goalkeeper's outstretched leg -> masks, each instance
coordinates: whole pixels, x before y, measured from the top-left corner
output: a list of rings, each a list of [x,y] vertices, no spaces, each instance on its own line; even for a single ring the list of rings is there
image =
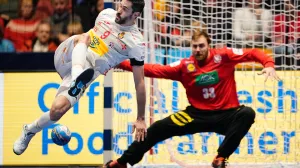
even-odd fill
[[[104,167],[107,168],[126,168],[127,162],[131,165],[138,163],[149,149],[157,143],[170,137],[205,132],[214,132],[225,135],[225,139],[219,148],[218,153],[213,162],[211,167],[218,168],[226,168],[226,161],[238,146],[240,142],[251,126],[254,123],[255,113],[252,108],[244,106],[227,110],[214,111],[202,110],[197,109],[189,105],[186,110],[173,114],[162,120],[156,122],[148,128],[148,134],[144,141],[138,142],[139,141],[134,141],[119,159],[107,163]]]
[[[134,141],[124,153],[117,161],[111,161],[107,163],[104,167],[105,168],[126,168],[126,164],[128,163],[131,165],[133,165],[139,162],[143,157],[146,152],[157,143],[174,136],[178,136],[195,133],[196,130],[192,128],[190,124],[193,120],[186,112],[182,111],[183,112],[179,112],[161,120],[157,121],[150,126],[147,130],[147,135],[144,141]],[[180,114],[184,114],[187,118],[183,119],[185,118]],[[175,116],[180,116],[180,118],[179,118]]]

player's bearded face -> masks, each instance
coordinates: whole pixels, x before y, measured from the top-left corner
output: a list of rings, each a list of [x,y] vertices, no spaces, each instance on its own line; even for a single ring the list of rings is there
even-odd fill
[[[126,16],[120,16],[122,15],[118,12],[116,15],[116,17],[115,22],[119,24],[124,24],[129,20],[131,19],[132,15]]]
[[[192,43],[192,50],[193,56],[197,59],[195,60],[201,61],[205,60],[208,56],[209,44],[208,46],[207,39],[204,37],[202,36],[197,39],[198,40],[193,40]]]
[[[132,4],[130,1],[126,0],[122,0],[122,2],[118,4],[120,5],[119,6],[116,14],[115,22],[119,24],[126,24],[132,21],[133,19],[134,21],[133,17],[134,11],[133,13]]]

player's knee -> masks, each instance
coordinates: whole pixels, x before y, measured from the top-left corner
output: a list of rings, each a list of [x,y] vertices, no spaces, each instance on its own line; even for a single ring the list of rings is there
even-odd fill
[[[60,119],[70,108],[70,104],[68,100],[66,99],[60,99],[60,101],[54,101],[50,110],[50,118],[52,121],[56,121]]]
[[[245,106],[241,111],[241,113],[246,120],[252,122],[254,122],[255,116],[256,114],[254,110],[250,107]]]

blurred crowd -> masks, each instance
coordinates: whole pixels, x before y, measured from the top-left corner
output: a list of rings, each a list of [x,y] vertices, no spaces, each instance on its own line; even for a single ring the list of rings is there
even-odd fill
[[[275,57],[277,65],[293,65],[300,66],[300,1],[294,0],[205,0],[175,0],[171,1],[165,0],[156,0],[157,3],[154,4],[154,17],[160,22],[155,22],[156,26],[156,39],[157,45],[162,44],[167,44],[164,50],[169,51],[169,46],[174,46],[189,47],[191,39],[190,35],[194,28],[198,28],[206,30],[212,38],[213,43],[213,47],[220,48],[224,46],[238,48],[261,48],[272,54]]]
[[[225,46],[239,48],[263,48],[271,51],[280,64],[295,64],[299,65],[300,53],[300,1],[296,0],[152,0],[153,12],[154,19],[152,22],[154,26],[155,46],[165,48],[166,52],[171,47],[190,47],[191,37],[193,29],[202,29],[208,31],[213,41],[213,47],[220,48]],[[79,34],[87,31],[94,26],[94,22],[97,16],[104,8],[104,0],[0,0],[0,52],[53,52],[62,41],[75,34]],[[139,25],[142,31],[144,25],[141,18]]]
[[[75,34],[79,34],[87,31],[94,26],[94,22],[100,11],[104,9],[104,0],[79,0],[75,1],[69,0],[1,0],[0,3],[0,46],[0,52],[53,52],[62,41]]]

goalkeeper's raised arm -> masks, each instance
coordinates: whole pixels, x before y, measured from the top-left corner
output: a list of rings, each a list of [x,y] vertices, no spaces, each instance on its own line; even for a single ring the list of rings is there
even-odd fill
[[[209,49],[219,52],[220,56],[222,55],[228,57],[230,62],[233,66],[237,64],[237,63],[248,62],[257,62],[263,65],[265,67],[264,68],[260,74],[262,74],[266,73],[266,80],[268,78],[267,77],[271,77],[277,80],[281,80],[280,79],[275,72],[274,67],[274,62],[273,58],[267,55],[262,51],[258,49],[243,49],[229,48],[226,48],[222,49]],[[168,65],[152,64],[147,64],[147,62],[144,66],[145,76],[148,77],[157,78],[161,78],[179,81],[181,81],[182,75],[181,77],[182,69],[186,66],[182,66],[182,62],[184,62],[187,60],[191,59],[190,57],[189,59],[185,59],[172,63]],[[129,61],[124,61],[120,64],[119,64],[118,68],[128,71],[132,71],[132,66],[131,66]],[[215,53],[213,52],[208,52],[211,53]]]
[[[174,63],[169,65],[151,64],[144,64],[144,75],[147,77],[157,78],[161,78],[175,80],[180,81],[181,77],[180,76],[181,72],[180,61]],[[122,63],[118,65],[118,68],[129,71],[132,71],[132,66],[131,66],[129,61],[123,61]]]

